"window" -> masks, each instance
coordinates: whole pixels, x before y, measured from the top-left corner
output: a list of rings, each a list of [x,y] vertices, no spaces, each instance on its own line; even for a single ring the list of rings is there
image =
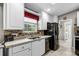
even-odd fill
[[[37,21],[33,19],[30,18],[26,18],[25,16],[24,25],[24,32],[37,32]]]

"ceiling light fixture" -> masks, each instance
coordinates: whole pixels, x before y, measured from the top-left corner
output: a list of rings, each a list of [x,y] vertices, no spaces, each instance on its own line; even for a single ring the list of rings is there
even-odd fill
[[[55,5],[57,3],[52,3],[50,4]]]
[[[52,9],[50,9],[48,7],[47,12],[48,12]]]

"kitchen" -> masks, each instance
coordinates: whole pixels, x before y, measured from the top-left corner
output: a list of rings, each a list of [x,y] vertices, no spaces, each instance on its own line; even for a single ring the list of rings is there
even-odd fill
[[[65,55],[71,56],[75,56],[79,55],[78,50],[79,52],[78,36],[79,38],[77,31],[78,33],[79,19],[78,21],[79,16],[78,18],[79,13],[78,9],[79,5],[78,3],[55,3],[57,4],[53,3],[0,3],[0,55],[3,56],[58,56],[62,55],[67,56]],[[66,50],[67,48],[67,52]],[[70,39],[72,40],[69,40]],[[62,53],[64,54],[61,54]]]

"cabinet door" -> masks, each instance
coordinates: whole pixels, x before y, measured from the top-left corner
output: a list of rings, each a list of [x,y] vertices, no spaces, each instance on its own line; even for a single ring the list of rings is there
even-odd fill
[[[1,53],[3,52],[1,47],[0,49],[0,56],[4,55]]]
[[[32,56],[40,56],[40,52],[39,49],[40,51],[39,41],[36,41],[32,42]]]
[[[14,29],[18,30],[19,29],[23,29],[24,27],[24,4],[20,3],[7,3],[9,4],[4,4],[4,17],[5,15],[4,19],[5,21],[3,22],[5,22],[4,26],[5,28],[3,29]]]
[[[42,30],[42,21],[41,18],[38,22],[38,30]]]
[[[45,52],[45,39],[43,39],[39,41],[39,42],[40,47],[39,45],[40,49],[39,52],[40,50],[40,55],[43,55]]]
[[[42,28],[43,30],[47,30],[47,20],[45,19],[43,19],[43,20],[42,24],[43,22]]]
[[[41,14],[39,18],[38,25],[38,30],[47,30],[47,24],[48,18],[47,13],[43,12],[41,12]]]
[[[77,26],[79,26],[79,10],[77,13]]]
[[[40,56],[44,54],[45,52],[45,40],[43,39],[38,41],[32,42],[32,56]]]

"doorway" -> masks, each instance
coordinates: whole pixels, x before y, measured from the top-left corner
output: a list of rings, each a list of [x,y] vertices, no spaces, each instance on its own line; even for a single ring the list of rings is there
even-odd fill
[[[64,38],[65,44],[64,42],[65,47],[70,48],[71,50],[72,46],[72,19],[68,19],[64,21]]]
[[[72,42],[73,44],[72,35],[72,19],[66,19],[68,20],[63,20],[59,21],[59,32],[60,30],[59,35],[60,39],[59,37],[60,41],[59,42],[61,46],[63,46],[68,49],[71,50],[72,48]]]

